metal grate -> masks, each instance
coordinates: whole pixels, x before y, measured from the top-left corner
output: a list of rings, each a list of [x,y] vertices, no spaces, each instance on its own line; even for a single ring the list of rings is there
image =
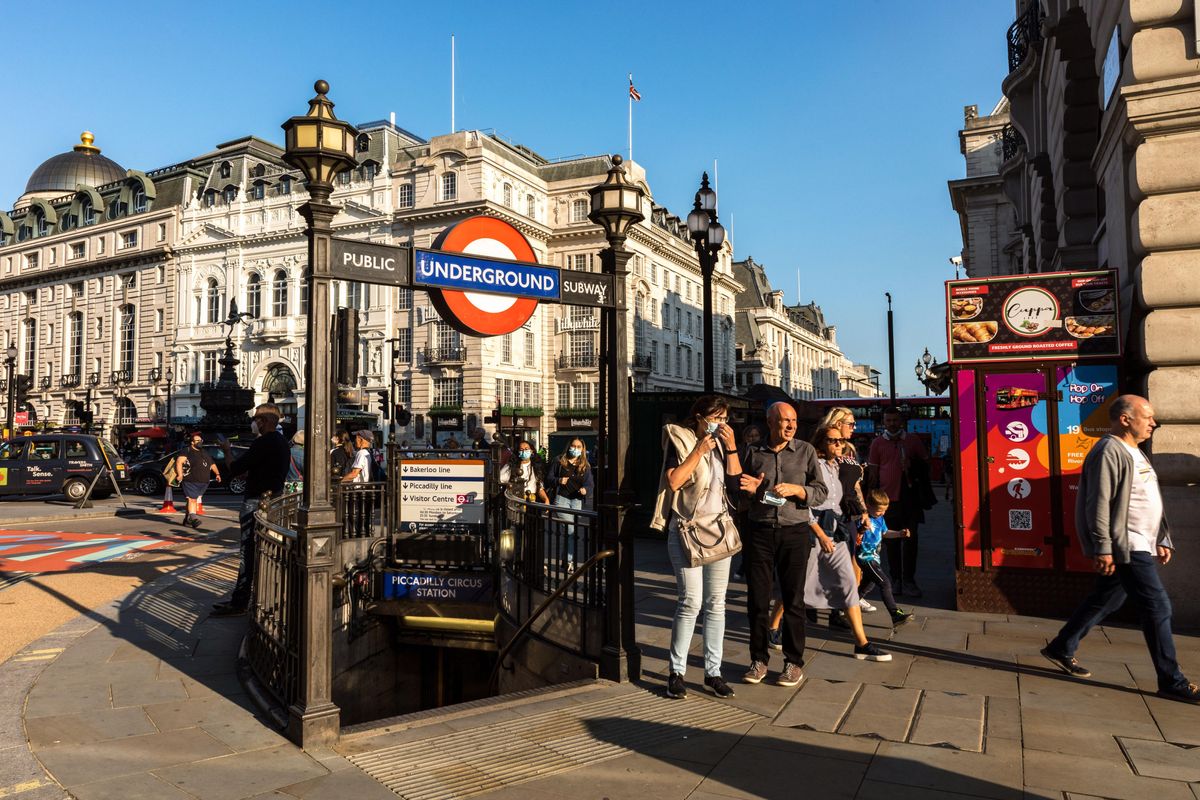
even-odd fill
[[[702,699],[675,700],[637,690],[615,697],[416,742],[403,743],[350,758],[354,764],[406,800],[457,800],[637,752],[699,733],[764,720],[762,716],[730,705]]]

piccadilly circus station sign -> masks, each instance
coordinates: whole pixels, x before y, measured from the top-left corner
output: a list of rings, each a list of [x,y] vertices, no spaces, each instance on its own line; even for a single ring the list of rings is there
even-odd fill
[[[522,233],[509,223],[495,217],[477,216],[463,220],[442,232],[430,248],[407,248],[334,238],[331,250],[334,274],[345,279],[425,290],[444,321],[464,334],[483,337],[503,335],[521,328],[543,302],[600,307],[615,307],[614,284],[612,275],[565,269],[538,264],[534,250]]]

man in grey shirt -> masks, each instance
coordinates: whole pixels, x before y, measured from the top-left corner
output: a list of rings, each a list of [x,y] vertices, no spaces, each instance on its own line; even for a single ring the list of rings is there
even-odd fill
[[[1082,639],[1094,627],[1132,596],[1139,609],[1144,635],[1158,677],[1158,696],[1200,705],[1200,689],[1183,675],[1178,664],[1171,629],[1171,604],[1158,576],[1158,565],[1167,565],[1173,552],[1156,473],[1137,445],[1148,440],[1157,426],[1150,402],[1137,395],[1121,395],[1114,400],[1109,411],[1112,431],[1093,447],[1083,464],[1076,507],[1076,528],[1085,555],[1092,558],[1099,578],[1095,589],[1041,653],[1066,673],[1081,678],[1092,674],[1073,657]]]
[[[778,402],[767,408],[768,440],[749,447],[740,482],[741,491],[749,497],[748,525],[743,537],[743,566],[747,582],[747,609],[750,622],[750,651],[752,662],[742,681],[757,684],[766,677],[769,652],[770,602],[774,577],[778,573],[784,613],[781,629],[785,663],[775,682],[782,686],[795,686],[801,681],[805,642],[804,587],[807,561],[812,541],[810,507],[822,503],[827,493],[814,447],[796,439],[797,419],[795,408],[788,402]]]

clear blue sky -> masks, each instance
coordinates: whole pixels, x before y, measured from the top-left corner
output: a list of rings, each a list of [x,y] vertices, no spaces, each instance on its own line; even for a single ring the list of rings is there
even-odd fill
[[[0,207],[10,208],[37,164],[77,143],[80,130],[92,129],[105,153],[126,167],[147,170],[193,157],[224,141],[252,133],[281,143],[280,122],[305,110],[314,79],[327,78],[339,115],[355,123],[384,118],[394,110],[398,124],[426,137],[450,130],[450,34],[457,36],[457,127],[493,129],[550,157],[625,151],[627,136],[626,74],[631,71],[643,99],[634,109],[634,156],[646,168],[656,201],[685,216],[702,172],[718,158],[721,220],[734,232],[735,257],[753,256],[794,303],[800,269],[800,298],[820,302],[847,355],[887,371],[884,290],[894,295],[898,386],[902,394],[918,391],[911,367],[924,348],[945,360],[942,281],[954,275],[947,259],[962,248],[945,181],[964,175],[957,139],[964,104],[977,103],[985,114],[998,99],[1006,68],[1004,36],[1014,11],[1011,0],[793,2],[778,3],[657,3],[618,7],[592,3],[365,3],[255,2],[74,4],[65,14],[49,14],[35,4],[17,4],[6,11],[6,59],[13,82],[0,138]]]

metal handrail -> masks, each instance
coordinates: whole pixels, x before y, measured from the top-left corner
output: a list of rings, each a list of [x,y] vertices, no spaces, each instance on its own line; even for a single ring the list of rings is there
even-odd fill
[[[500,650],[495,665],[489,678],[489,686],[494,686],[497,680],[505,658],[511,653],[517,643],[521,642],[531,627],[550,606],[554,601],[558,599],[583,575],[599,562],[616,554],[614,550],[602,550],[592,556],[565,579],[560,584],[519,627],[507,644]]]

